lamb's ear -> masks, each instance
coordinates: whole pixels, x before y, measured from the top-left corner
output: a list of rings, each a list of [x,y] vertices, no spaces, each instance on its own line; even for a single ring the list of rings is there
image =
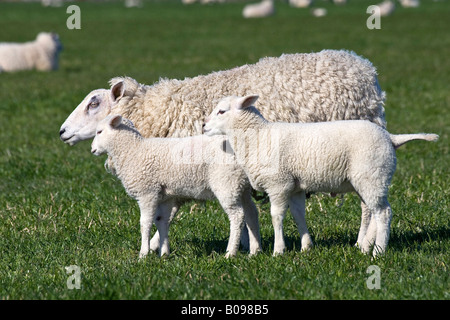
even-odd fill
[[[123,80],[115,84],[111,87],[111,96],[113,101],[116,102],[123,97],[125,91],[125,87],[124,82]]]
[[[240,109],[244,109],[254,105],[254,104],[259,97],[258,95],[247,95],[247,96],[240,98],[239,99],[237,103],[237,108]]]
[[[122,122],[122,117],[119,115],[115,115],[114,117],[113,115],[109,122],[110,126],[113,128],[117,128]]]

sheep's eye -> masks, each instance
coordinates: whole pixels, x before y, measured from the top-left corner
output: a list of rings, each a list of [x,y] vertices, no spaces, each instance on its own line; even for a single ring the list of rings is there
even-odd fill
[[[100,105],[99,104],[98,102],[92,102],[88,105],[88,109],[91,109],[96,108]]]
[[[98,130],[100,131],[97,131],[97,135],[101,134],[102,132],[102,130]]]
[[[227,111],[223,110],[219,110],[217,114],[220,115],[218,114],[223,114]]]

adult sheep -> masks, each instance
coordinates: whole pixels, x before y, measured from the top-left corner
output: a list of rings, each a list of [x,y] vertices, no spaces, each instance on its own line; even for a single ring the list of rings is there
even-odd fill
[[[62,49],[62,45],[57,34],[55,33],[40,32],[37,36],[36,40],[23,43],[0,43],[0,72],[10,72],[24,70],[30,70],[35,69],[41,71],[57,70],[58,66],[59,53]]]
[[[224,71],[220,71],[183,80],[163,79],[152,85],[143,85],[128,77],[115,78],[110,81],[111,89],[98,89],[90,92],[60,127],[60,138],[66,143],[73,145],[81,141],[94,138],[97,123],[111,113],[118,114],[131,120],[144,137],[180,137],[201,134],[203,120],[210,113],[221,98],[231,95],[245,96],[251,93],[257,94],[261,97],[257,106],[264,117],[270,121],[299,122],[313,122],[361,119],[369,120],[385,128],[386,126],[384,107],[385,94],[378,85],[377,72],[371,62],[351,52],[340,50],[324,50],[318,53],[302,54],[285,54],[277,58],[264,58],[255,64],[245,65]]]

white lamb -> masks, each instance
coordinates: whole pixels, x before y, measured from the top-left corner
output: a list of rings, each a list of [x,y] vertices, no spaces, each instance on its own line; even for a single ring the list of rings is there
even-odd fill
[[[56,70],[58,67],[59,52],[63,49],[58,35],[54,33],[46,33],[42,32],[37,35],[36,40],[24,43],[0,43],[0,71],[10,72],[22,70],[30,70],[35,69],[41,71],[45,71]]]
[[[258,18],[267,17],[273,15],[275,11],[273,0],[263,0],[260,2],[246,5],[244,8],[242,13],[244,18]]]
[[[157,225],[159,236],[159,250],[161,255],[169,254],[168,231],[170,220],[184,201],[191,199],[207,200],[217,198],[230,219],[230,236],[227,249],[226,257],[236,255],[245,218],[249,232],[251,255],[261,250],[257,210],[251,199],[251,187],[242,169],[237,165],[234,155],[223,152],[225,137],[212,137],[198,136],[182,138],[143,138],[130,121],[124,119],[119,115],[110,115],[98,124],[96,135],[92,143],[92,153],[98,156],[108,152],[116,174],[122,182],[128,194],[138,201],[141,213],[140,219],[142,242],[139,257],[145,257],[153,246],[149,242],[149,234],[153,222]]]
[[[253,188],[268,192],[271,204],[271,212],[275,235],[274,254],[282,254],[285,248],[282,227],[282,222],[288,205],[297,224],[301,236],[302,250],[308,249],[312,243],[305,221],[305,192],[319,192],[342,193],[356,191],[375,219],[376,226],[371,227],[363,239],[361,249],[365,253],[369,252],[371,245],[375,244],[373,256],[384,252],[388,243],[390,224],[392,213],[387,198],[389,185],[396,167],[395,149],[408,141],[418,139],[436,141],[439,137],[434,134],[418,134],[392,135],[382,128],[368,121],[359,120],[301,124],[279,123],[272,123],[265,120],[256,108],[252,106],[259,96],[251,95],[244,97],[227,97],[221,101],[206,120],[204,130],[207,135],[226,134],[238,161],[247,175]]]

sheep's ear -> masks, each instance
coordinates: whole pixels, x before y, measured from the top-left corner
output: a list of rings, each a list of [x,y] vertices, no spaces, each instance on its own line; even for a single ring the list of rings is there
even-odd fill
[[[111,89],[111,92],[112,100],[115,102],[122,98],[125,90],[124,81],[119,81],[119,82],[113,85]]]
[[[244,109],[254,105],[254,104],[259,97],[258,95],[248,95],[244,97],[243,97],[238,100],[237,107],[239,109]]]
[[[122,117],[120,115],[116,115],[114,116],[110,119],[109,123],[112,128],[117,128],[122,122]]]

